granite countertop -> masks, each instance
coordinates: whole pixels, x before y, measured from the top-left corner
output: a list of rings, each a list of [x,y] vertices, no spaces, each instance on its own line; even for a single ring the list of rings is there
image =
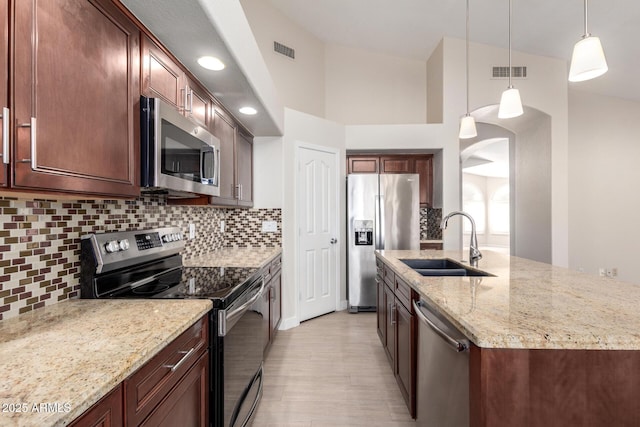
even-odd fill
[[[210,300],[85,300],[74,299],[44,307],[0,323],[0,426],[62,426],[68,424],[150,359],[212,308]],[[57,410],[37,412],[38,404],[58,404]],[[27,412],[17,412],[16,404]]]
[[[398,259],[425,258],[450,258],[457,261],[463,259],[463,251],[399,251],[387,250],[376,252],[384,261],[425,299],[431,302],[473,342],[481,348],[573,349],[640,350],[640,312],[637,305],[640,300],[640,286],[600,277],[521,258],[485,251],[477,269],[496,275],[496,277],[422,277]],[[469,257],[465,250],[464,257]]]
[[[183,260],[184,267],[249,267],[260,268],[270,262],[283,252],[280,247],[259,248],[252,247],[248,248],[224,248],[191,258]]]

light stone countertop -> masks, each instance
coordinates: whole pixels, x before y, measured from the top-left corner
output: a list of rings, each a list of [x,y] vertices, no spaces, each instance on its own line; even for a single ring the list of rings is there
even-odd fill
[[[282,249],[278,247],[260,248],[253,247],[249,248],[225,248],[214,251],[188,259],[183,260],[184,267],[252,267],[259,268],[270,262],[282,253]]]
[[[477,346],[488,348],[569,349],[640,350],[640,286],[541,263],[484,250],[478,268],[497,277],[424,277],[404,264],[398,259],[447,258],[457,261],[468,258],[468,251],[407,251],[382,250],[376,253],[382,259],[426,300],[432,303]]]
[[[211,309],[211,300],[88,300],[72,299],[0,322],[0,426],[62,426],[67,425],[155,355]],[[59,403],[60,412],[36,412],[34,406],[43,403]],[[26,412],[17,414],[12,404],[25,404]]]

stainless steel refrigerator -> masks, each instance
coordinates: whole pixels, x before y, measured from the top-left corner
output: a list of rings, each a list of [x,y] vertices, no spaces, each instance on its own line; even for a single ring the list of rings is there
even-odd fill
[[[419,217],[419,174],[348,174],[347,179],[347,230],[348,237],[347,274],[348,308],[350,312],[367,311],[375,311],[377,290],[375,281],[376,269],[374,250],[379,249],[419,249],[420,236]]]

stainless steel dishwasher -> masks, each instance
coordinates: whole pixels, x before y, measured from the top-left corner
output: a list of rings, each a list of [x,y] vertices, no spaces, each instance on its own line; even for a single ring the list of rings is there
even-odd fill
[[[469,340],[447,320],[433,309],[426,301],[413,301],[415,311],[420,321],[419,326],[419,338],[417,360],[418,377],[417,384],[417,410],[416,425],[423,427],[464,427],[469,426]]]

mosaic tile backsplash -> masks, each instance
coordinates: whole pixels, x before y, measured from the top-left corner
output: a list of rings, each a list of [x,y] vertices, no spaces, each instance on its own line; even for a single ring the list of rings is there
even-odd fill
[[[225,234],[225,247],[282,247],[281,241],[282,237],[281,228],[281,209],[229,209],[227,212],[227,220]],[[272,221],[276,223],[277,227],[277,231],[273,232],[262,232],[262,221]]]
[[[438,208],[420,208],[420,226],[421,240],[438,240],[442,239],[442,231],[440,228],[440,223],[442,219],[442,209]]]
[[[221,248],[225,245],[225,234],[220,231],[220,221],[225,220],[228,225],[229,243],[239,244],[242,233],[243,222],[253,225],[254,217],[281,218],[280,209],[259,210],[221,209],[206,207],[169,206],[162,197],[143,197],[135,200],[65,201],[0,198],[0,221],[2,225],[0,232],[0,320],[16,316],[34,309],[78,296],[79,290],[79,263],[80,236],[89,233],[173,226],[179,226],[186,236],[190,222],[196,225],[196,238],[187,241],[183,256],[187,258]],[[261,233],[251,225],[251,242],[257,246],[280,245],[280,223],[278,218],[278,233]]]

